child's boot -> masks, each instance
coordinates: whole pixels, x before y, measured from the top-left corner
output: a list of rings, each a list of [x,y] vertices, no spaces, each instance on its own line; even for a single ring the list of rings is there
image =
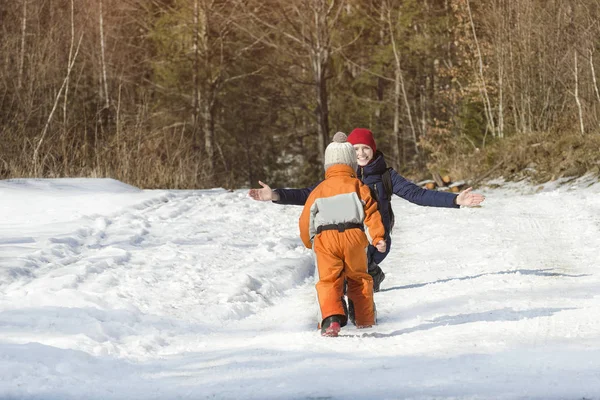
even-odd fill
[[[324,319],[321,325],[321,335],[328,337],[337,337],[341,329],[341,316],[337,315],[333,315]]]
[[[385,274],[379,266],[379,265],[373,262],[372,261],[369,265],[368,270],[369,276],[370,274],[373,279],[373,291],[375,292],[379,292],[381,283],[382,283],[385,278]]]

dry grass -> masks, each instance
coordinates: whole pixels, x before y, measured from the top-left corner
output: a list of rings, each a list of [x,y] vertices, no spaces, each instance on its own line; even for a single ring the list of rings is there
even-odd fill
[[[438,171],[449,174],[455,180],[464,180],[476,183],[482,180],[500,177],[512,181],[516,181],[528,178],[533,182],[540,183],[564,177],[578,177],[589,173],[600,175],[600,134],[591,134],[584,136],[577,133],[558,133],[537,132],[535,133],[518,135],[497,141],[483,149],[473,150],[473,146],[454,144],[448,153],[435,155],[427,167],[432,171]]]
[[[36,173],[33,163],[33,148],[32,141],[24,140],[19,143],[12,142],[12,151],[0,155],[0,179],[21,178],[51,178],[72,177],[113,178],[141,188],[157,188],[186,189],[206,187],[210,186],[204,173],[203,159],[190,140],[180,135],[165,134],[164,132],[145,132],[132,128],[118,140],[114,136],[109,140],[93,146],[86,144],[71,145],[68,151],[61,151],[60,140],[48,141],[41,149]]]
[[[41,149],[36,176],[32,158],[35,142],[15,133],[6,137],[12,137],[14,141],[6,142],[0,157],[0,179],[29,177],[36,178],[81,177],[110,177],[141,188],[156,188],[187,189],[213,187],[205,171],[204,158],[192,139],[181,130],[147,132],[139,126],[132,126],[128,129],[121,129],[119,137],[115,136],[94,146],[88,143],[71,143],[67,147],[60,136],[48,141]],[[494,142],[483,149],[476,149],[467,141],[453,139],[443,132],[429,141],[429,162],[426,168],[416,166],[404,172],[408,178],[417,181],[431,178],[427,171],[435,171],[443,175],[450,175],[453,181],[463,180],[475,185],[481,181],[498,177],[514,181],[526,178],[539,183],[563,177],[575,177],[590,173],[600,174],[600,134],[581,135],[576,133],[548,133],[542,132],[518,135]],[[218,168],[214,177],[219,187],[235,187],[236,174],[244,174],[244,170]]]

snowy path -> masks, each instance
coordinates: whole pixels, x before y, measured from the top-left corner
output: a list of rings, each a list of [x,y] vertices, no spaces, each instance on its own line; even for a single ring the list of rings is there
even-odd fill
[[[0,181],[0,333],[0,398],[57,399],[482,399],[600,399],[600,184],[591,185],[584,180],[562,187],[530,188],[518,185],[485,191],[488,198],[482,208],[454,210],[417,207],[397,198],[393,204],[397,220],[391,254],[382,265],[387,277],[376,297],[380,325],[364,331],[344,327],[340,339],[320,338],[316,329],[312,257],[298,239],[297,219],[301,209],[251,201],[244,191],[140,191],[111,180],[58,180],[54,181]]]

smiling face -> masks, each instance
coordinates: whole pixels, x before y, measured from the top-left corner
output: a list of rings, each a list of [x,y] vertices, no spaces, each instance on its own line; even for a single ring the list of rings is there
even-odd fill
[[[368,164],[373,158],[373,152],[372,148],[366,145],[362,144],[357,144],[353,146],[356,152],[357,160],[359,166],[364,166]]]

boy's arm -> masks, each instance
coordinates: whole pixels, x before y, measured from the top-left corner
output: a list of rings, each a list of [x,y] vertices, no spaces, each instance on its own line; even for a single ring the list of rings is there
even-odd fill
[[[312,248],[312,243],[310,235],[310,228],[313,218],[313,214],[315,213],[312,209],[314,205],[314,199],[310,197],[309,198],[304,206],[304,207],[299,219],[299,223],[300,237],[306,248]]]
[[[433,190],[429,190],[422,188],[398,174],[395,170],[390,169],[390,173],[393,187],[393,193],[412,203],[423,206],[454,208],[459,208],[460,206],[456,204],[457,195],[453,193],[443,192]]]
[[[382,221],[381,215],[378,209],[378,203],[371,195],[370,189],[367,185],[361,184],[360,191],[360,196],[364,203],[365,218],[364,222],[365,228],[365,232],[371,244],[375,246],[381,241],[385,241],[385,228]]]

